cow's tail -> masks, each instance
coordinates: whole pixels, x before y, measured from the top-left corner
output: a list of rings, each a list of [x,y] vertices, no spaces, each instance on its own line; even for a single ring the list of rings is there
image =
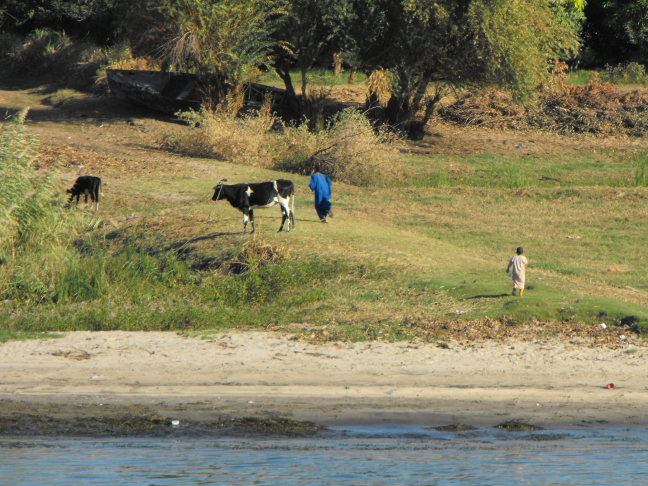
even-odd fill
[[[289,217],[290,229],[294,229],[295,224],[294,223],[294,211],[295,191],[295,187],[293,181],[286,181],[290,183],[289,184],[286,189],[288,202],[289,213]]]
[[[294,208],[295,198],[294,187],[293,185],[293,190],[291,191],[292,193],[290,197],[290,213],[289,218],[290,216],[291,229],[294,229],[295,225],[294,218]]]

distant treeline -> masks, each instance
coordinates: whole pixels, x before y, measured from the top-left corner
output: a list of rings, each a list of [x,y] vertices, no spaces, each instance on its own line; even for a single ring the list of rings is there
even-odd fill
[[[367,110],[372,118],[416,135],[432,114],[446,87],[468,88],[495,85],[509,90],[517,101],[527,101],[547,79],[558,61],[580,68],[648,63],[648,3],[644,0],[204,0],[30,0],[6,0],[0,10],[0,48],[11,44],[6,36],[25,36],[50,51],[51,31],[65,34],[58,42],[91,42],[105,47],[126,46],[135,57],[149,59],[163,69],[175,69],[210,75],[213,99],[222,100],[231,89],[267,70],[275,71],[284,82],[291,111],[299,117],[309,113],[308,74],[315,66],[362,72],[369,76]],[[37,47],[33,44],[19,46],[20,56],[5,48],[5,58],[16,66],[28,59],[31,68]],[[294,88],[292,76],[298,72],[302,90]]]
[[[145,12],[151,13],[156,2],[121,0],[5,0],[0,8],[0,29],[5,32],[25,34],[39,28],[48,28],[65,31],[68,35],[81,37],[101,45],[108,45],[125,40],[142,40],[132,38],[135,34],[139,35],[147,28],[153,27],[152,20]],[[571,19],[579,24],[583,43],[580,54],[574,59],[584,67],[602,67],[607,64],[614,65],[633,61],[648,64],[648,3],[644,0],[583,0],[572,2],[561,0],[553,0],[554,5],[572,3],[583,13],[570,13]],[[320,1],[286,1],[315,24],[320,21],[310,16],[322,13],[325,9],[309,8],[307,4],[345,4],[349,7],[358,1],[334,2],[324,0]],[[235,3],[214,1],[207,3]],[[184,2],[171,2],[179,5]]]

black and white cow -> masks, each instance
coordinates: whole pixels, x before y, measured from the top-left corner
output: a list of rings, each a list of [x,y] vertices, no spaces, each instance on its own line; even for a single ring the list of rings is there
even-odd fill
[[[282,212],[282,220],[279,231],[283,230],[285,221],[288,221],[286,231],[290,231],[294,226],[294,183],[289,180],[278,179],[273,181],[254,183],[224,184],[220,182],[214,188],[213,201],[226,200],[235,208],[243,212],[244,234],[249,220],[252,225],[252,234],[255,230],[254,215],[253,210],[257,208],[267,208],[279,204]]]
[[[95,209],[98,209],[102,181],[99,177],[91,176],[79,176],[72,187],[66,191],[70,194],[68,201],[68,207],[72,202],[75,197],[77,206],[81,195],[84,195],[84,202],[87,206],[89,195],[91,202],[95,202]]]

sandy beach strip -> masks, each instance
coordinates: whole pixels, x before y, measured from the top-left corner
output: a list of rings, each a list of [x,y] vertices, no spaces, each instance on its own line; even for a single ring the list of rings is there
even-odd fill
[[[494,424],[512,419],[525,420],[541,425],[584,426],[593,423],[648,425],[648,347],[638,341],[618,349],[563,343],[556,340],[514,341],[447,342],[447,347],[434,343],[399,342],[329,343],[315,344],[291,334],[267,332],[240,332],[212,334],[204,338],[159,332],[71,332],[60,338],[0,343],[0,416],[10,412],[41,413],[46,404],[49,415],[98,414],[103,406],[146,407],[162,415],[181,419],[210,420],[223,416],[242,417],[282,416],[297,420],[309,420],[324,425],[360,423],[415,423],[434,425],[453,423]]]

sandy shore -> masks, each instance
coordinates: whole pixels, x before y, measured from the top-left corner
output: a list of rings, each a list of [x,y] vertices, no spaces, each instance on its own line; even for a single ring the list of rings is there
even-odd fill
[[[452,423],[487,425],[514,419],[526,420],[539,425],[577,426],[605,422],[616,424],[648,424],[648,347],[634,343],[621,350],[568,344],[553,341],[448,343],[448,349],[433,343],[337,343],[311,344],[287,334],[253,332],[218,334],[203,339],[158,332],[76,332],[57,339],[0,343],[0,417],[9,413],[44,413],[39,407],[47,406],[49,415],[98,414],[102,407],[145,407],[164,416],[184,420],[214,420],[222,416],[243,417],[281,416],[297,420],[310,420],[323,425],[367,422],[420,423],[434,426]],[[616,385],[612,390],[604,387],[609,383]]]

